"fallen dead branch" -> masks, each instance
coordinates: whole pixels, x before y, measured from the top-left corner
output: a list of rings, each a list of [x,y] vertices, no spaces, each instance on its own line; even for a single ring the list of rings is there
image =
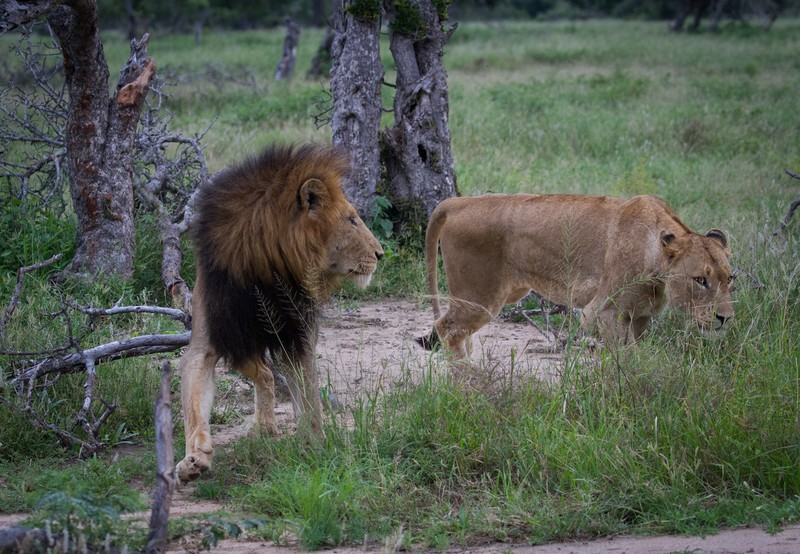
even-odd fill
[[[780,225],[779,229],[773,233],[775,235],[785,235],[785,230],[798,207],[800,207],[800,198],[799,198],[792,202],[786,215]],[[800,180],[800,175],[797,174],[785,168],[784,172],[792,178]]]
[[[81,306],[62,299],[62,308],[49,317],[63,317],[67,334],[66,345],[37,352],[15,351],[0,347],[0,354],[10,360],[10,375],[0,380],[0,389],[7,388],[15,392],[19,407],[38,428],[50,431],[66,446],[78,446],[83,457],[91,455],[108,446],[101,440],[101,428],[118,406],[96,396],[97,368],[101,364],[127,358],[171,352],[189,344],[191,318],[181,310],[158,306],[115,306],[105,309]],[[187,331],[177,334],[149,334],[116,340],[87,348],[81,346],[91,331],[82,336],[76,336],[70,311],[88,315],[91,321],[126,314],[144,314],[165,315],[182,323]],[[72,420],[73,427],[68,428],[52,423],[37,408],[36,403],[64,374],[85,373],[83,402]],[[24,274],[56,260],[52,259],[20,269],[17,285],[5,314],[4,324],[10,321],[21,292]]]

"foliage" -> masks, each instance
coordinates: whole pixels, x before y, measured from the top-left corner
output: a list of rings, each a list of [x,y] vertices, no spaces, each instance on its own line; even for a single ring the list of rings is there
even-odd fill
[[[390,23],[390,27],[395,33],[414,36],[416,40],[421,40],[425,38],[427,31],[425,23],[418,5],[412,3],[407,0],[393,0],[393,4],[395,15]]]
[[[345,5],[345,10],[347,13],[360,20],[369,21],[377,19],[381,16],[381,4],[380,0],[353,0]]]

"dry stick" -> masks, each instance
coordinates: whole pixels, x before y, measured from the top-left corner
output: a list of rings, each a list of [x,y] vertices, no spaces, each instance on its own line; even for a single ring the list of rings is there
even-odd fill
[[[800,197],[790,205],[789,210],[780,226],[779,230],[774,233],[775,236],[779,234],[783,235],[786,227],[789,223],[795,212],[800,205]],[[789,170],[785,169],[785,173],[791,177],[800,180],[800,175],[796,174]]]
[[[167,540],[168,521],[172,495],[176,484],[174,469],[173,436],[172,421],[170,405],[170,389],[171,367],[169,361],[164,360],[161,367],[162,371],[160,394],[155,403],[155,422],[157,466],[157,476],[158,480],[153,500],[147,543],[144,552],[150,554],[163,553],[166,546]]]
[[[23,267],[18,269],[16,284],[9,303],[3,318],[0,322],[0,338],[4,338],[5,329],[11,318],[21,295],[23,286],[23,280],[26,273],[40,269],[51,265],[60,259],[63,255],[59,253],[55,255],[47,260]]]

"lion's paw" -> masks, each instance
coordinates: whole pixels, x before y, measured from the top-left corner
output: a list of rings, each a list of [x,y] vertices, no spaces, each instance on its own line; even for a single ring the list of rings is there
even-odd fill
[[[192,456],[188,456],[176,465],[176,474],[181,484],[185,484],[195,480],[208,470],[211,465],[207,462],[201,461],[198,457]]]

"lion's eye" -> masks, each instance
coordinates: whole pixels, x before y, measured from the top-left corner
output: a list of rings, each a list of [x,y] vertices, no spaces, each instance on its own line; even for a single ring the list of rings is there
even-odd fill
[[[349,220],[352,225],[357,227],[358,226],[358,222],[355,216],[350,216]]]
[[[704,287],[707,287],[707,281],[705,277],[699,276],[701,277],[695,277],[693,278],[695,282]]]

